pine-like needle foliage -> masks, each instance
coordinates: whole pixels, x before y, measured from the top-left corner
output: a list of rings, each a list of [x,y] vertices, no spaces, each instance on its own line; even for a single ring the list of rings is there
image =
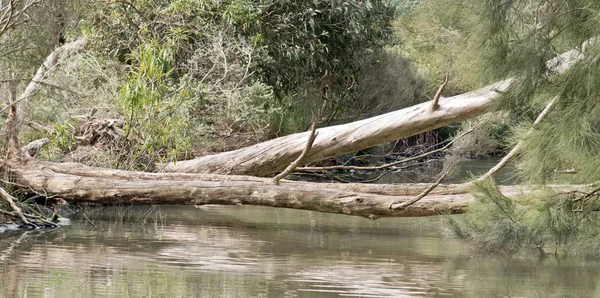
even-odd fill
[[[480,25],[475,34],[479,39],[484,73],[490,80],[512,77],[517,79],[516,84],[498,104],[497,108],[511,111],[513,117],[528,128],[537,115],[552,98],[559,98],[553,110],[532,134],[525,134],[526,129],[515,129],[515,142],[523,140],[524,144],[518,169],[522,180],[535,183],[562,182],[592,182],[600,179],[600,104],[600,82],[599,65],[600,45],[597,40],[600,35],[600,2],[587,0],[503,1],[476,1]],[[581,59],[566,72],[558,75],[546,62],[562,53],[576,48],[582,52]],[[568,169],[569,175],[563,173]]]
[[[493,108],[508,113],[512,146],[521,142],[517,165],[520,182],[542,185],[569,183],[587,184],[600,182],[600,0],[467,0],[463,1],[425,0],[407,16],[400,35],[410,58],[430,69],[449,69],[456,82],[481,86],[512,77],[515,82]],[[545,188],[536,193],[508,198],[498,190],[491,180],[476,184],[475,191],[477,201],[465,216],[458,220],[450,218],[449,224],[459,237],[469,240],[482,250],[512,255],[524,248],[532,248],[543,252],[556,251],[600,255],[598,220],[597,192],[593,186],[581,192],[565,194]],[[578,61],[558,72],[548,61],[570,50],[578,51]],[[548,103],[554,99],[555,104],[543,120],[531,130],[533,122]],[[428,29],[426,36],[411,36],[412,32],[424,32]],[[411,24],[434,24],[434,26],[411,26]]]
[[[474,194],[476,200],[465,216],[457,218],[449,215],[446,219],[451,229],[457,236],[465,240],[479,250],[485,252],[512,256],[518,253],[531,253],[545,255],[549,253],[558,254],[577,254],[583,256],[600,256],[600,246],[597,241],[600,237],[600,232],[597,228],[598,216],[594,210],[599,208],[597,191],[593,191],[585,195],[573,192],[563,193],[556,192],[549,188],[540,190],[534,195],[525,195],[509,198],[503,195],[491,179],[475,183]]]

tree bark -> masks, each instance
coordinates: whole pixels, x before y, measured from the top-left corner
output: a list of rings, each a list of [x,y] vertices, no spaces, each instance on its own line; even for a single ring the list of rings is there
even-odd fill
[[[8,163],[12,176],[18,185],[26,185],[28,190],[42,194],[51,194],[71,202],[82,202],[132,204],[172,204],[195,205],[217,204],[222,205],[248,205],[278,207],[351,215],[374,219],[385,217],[413,217],[464,213],[473,201],[469,184],[445,185],[441,184],[426,197],[400,210],[393,210],[392,205],[409,201],[424,190],[428,184],[372,185],[298,182],[282,180],[279,185],[273,185],[271,179],[245,176],[208,174],[164,173],[152,173],[105,169],[85,166],[77,163],[55,163],[38,161],[33,159],[13,159]],[[500,190],[507,196],[511,196],[538,190],[536,186],[500,186]],[[577,189],[568,185],[569,190]]]
[[[147,173],[104,169],[89,167],[74,163],[50,163],[30,159],[22,161],[11,160],[10,165],[11,173],[17,184],[25,185],[33,191],[38,193],[55,195],[71,202],[117,203],[124,204],[176,204],[199,205],[211,204],[230,205],[250,205],[291,208],[360,216],[372,219],[383,217],[416,216],[427,216],[445,213],[454,214],[464,212],[473,198],[465,192],[458,194],[451,191],[444,195],[441,188],[434,194],[402,210],[390,210],[391,204],[411,199],[413,195],[396,196],[341,190],[336,186],[317,183],[282,181],[280,185],[273,185],[270,179],[234,176],[191,174]],[[409,185],[404,191],[412,193],[415,186]],[[393,188],[402,188],[400,184]],[[458,189],[451,186],[451,190]]]
[[[460,95],[441,99],[438,108],[434,111],[430,111],[432,103],[428,102],[393,112],[351,123],[317,129],[318,136],[315,140],[312,149],[303,159],[304,163],[309,163],[364,149],[431,130],[483,114],[489,104],[511,85],[512,79],[508,79],[475,91]],[[309,132],[303,132],[274,139],[241,149],[174,163],[167,164],[163,170],[166,172],[208,173],[264,176],[281,171],[295,159],[301,153],[308,138]]]

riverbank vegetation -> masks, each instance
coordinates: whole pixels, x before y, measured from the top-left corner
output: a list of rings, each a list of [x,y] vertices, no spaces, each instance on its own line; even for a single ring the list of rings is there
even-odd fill
[[[2,4],[0,40],[1,91],[5,96],[4,186],[19,189],[20,200],[6,195],[0,207],[12,221],[34,222],[47,218],[28,209],[32,198],[48,198],[54,204],[69,202],[168,204],[250,204],[350,214],[374,219],[385,216],[416,216],[469,212],[462,220],[450,222],[457,234],[490,250],[511,254],[523,247],[545,250],[591,238],[578,232],[594,231],[595,187],[599,177],[598,36],[600,5],[592,1],[522,1],[502,3],[491,1],[314,1],[190,0],[160,1],[12,0]],[[445,158],[445,167],[424,185],[323,184],[284,181],[280,184],[268,178],[287,169],[293,174],[349,182],[339,173],[399,171],[424,164],[430,157]],[[472,184],[442,185],[459,160],[488,154],[514,156],[519,182],[538,186],[511,187],[501,190],[490,181],[493,171]],[[376,182],[379,174],[361,182]],[[305,133],[312,124],[319,129]],[[573,184],[571,188],[548,185]]]

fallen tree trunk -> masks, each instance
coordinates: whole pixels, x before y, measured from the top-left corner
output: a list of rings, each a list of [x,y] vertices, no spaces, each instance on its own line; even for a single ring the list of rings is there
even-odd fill
[[[318,135],[309,153],[302,159],[305,164],[368,148],[428,131],[483,114],[489,105],[511,86],[515,79],[510,78],[472,92],[446,98],[437,98],[432,101],[374,117],[342,125],[322,128],[317,130]],[[300,155],[309,136],[309,132],[304,132],[278,138],[236,150],[168,164],[163,167],[165,172],[234,174],[258,176],[266,176],[283,170]],[[596,39],[590,39],[583,44],[581,48],[569,51],[547,62],[550,74],[563,73],[582,57],[587,47],[596,43]]]
[[[412,199],[426,188],[425,184],[372,185],[299,182],[282,180],[280,185],[274,185],[271,179],[243,176],[209,174],[157,173],[136,172],[90,167],[76,163],[54,163],[38,161],[31,159],[13,159],[9,163],[11,173],[17,184],[22,185],[34,192],[42,194],[51,194],[72,202],[116,203],[121,204],[173,204],[196,205],[216,204],[223,205],[248,205],[278,207],[351,215],[375,219],[383,217],[413,217],[464,213],[473,199],[468,184],[448,185],[441,185],[432,191],[428,196],[405,208],[396,210],[390,208],[394,204],[401,204]],[[536,187],[501,186],[500,190],[506,195],[512,196],[524,192],[536,191]]]
[[[427,102],[397,111],[343,125],[321,128],[317,130],[318,135],[310,151],[303,159],[303,163],[309,163],[364,149],[388,142],[411,136],[483,114],[489,104],[511,85],[512,80],[509,79],[469,93],[441,99],[438,107],[434,112],[430,109],[432,102]],[[223,174],[234,174],[258,176],[264,176],[281,171],[300,155],[309,136],[308,131],[274,139],[241,149],[197,158],[196,159],[167,164],[164,169],[165,172],[210,173]]]
[[[393,210],[389,207],[395,203],[410,200],[413,195],[394,196],[341,190],[319,183],[282,181],[281,185],[273,185],[270,179],[249,177],[191,174],[148,173],[113,170],[89,167],[74,163],[52,163],[31,160],[10,161],[10,170],[17,184],[22,185],[37,193],[55,195],[71,202],[85,202],[131,204],[176,204],[199,205],[211,204],[230,205],[249,205],[279,207],[352,215],[375,219],[382,217],[427,216],[445,213],[452,214],[463,213],[473,198],[465,192],[458,194],[451,192],[443,195],[441,187],[436,193],[402,210]],[[411,193],[416,187],[408,185],[405,193]],[[393,188],[402,188],[400,184]]]

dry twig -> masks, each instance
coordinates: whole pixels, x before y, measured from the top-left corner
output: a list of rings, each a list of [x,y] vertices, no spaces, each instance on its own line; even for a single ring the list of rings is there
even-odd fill
[[[448,74],[446,74],[444,82],[441,84],[433,99],[432,104],[430,110],[431,111],[433,112],[439,108],[439,100],[443,91],[448,82]]]
[[[1,196],[6,200],[17,215],[25,224],[31,224],[23,214],[20,208],[14,202],[16,199],[8,193],[5,189],[0,187],[0,196]]]
[[[515,146],[506,156],[485,174],[476,179],[476,181],[482,181],[494,175],[502,168],[515,156],[519,153],[520,148],[524,142],[521,139]],[[557,101],[558,97],[554,97],[547,105],[544,110],[540,113],[530,129],[527,131],[527,135],[531,134],[534,130],[535,126],[539,124],[549,112],[556,101]]]

